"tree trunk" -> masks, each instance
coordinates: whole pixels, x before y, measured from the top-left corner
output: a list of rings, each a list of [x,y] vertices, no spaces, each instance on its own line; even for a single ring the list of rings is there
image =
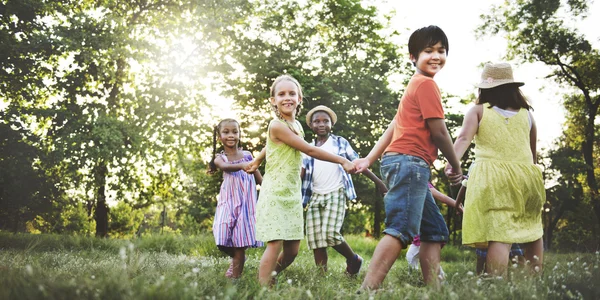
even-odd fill
[[[373,236],[377,238],[381,237],[381,225],[382,221],[381,212],[381,204],[382,200],[378,196],[377,198],[374,202],[374,219]]]
[[[108,237],[108,208],[106,202],[105,184],[106,184],[107,167],[105,162],[101,162],[96,166],[95,178],[97,191],[96,196],[96,208],[94,213],[94,217],[96,222],[96,237]]]
[[[588,112],[587,121],[585,128],[585,139],[582,145],[582,150],[584,159],[586,166],[586,180],[590,189],[591,201],[595,215],[597,219],[597,224],[600,225],[600,194],[595,174],[594,153],[595,131],[595,120],[598,110],[598,102],[594,103],[590,101],[590,105],[587,105]],[[597,236],[598,246],[600,246],[600,233],[596,233]]]

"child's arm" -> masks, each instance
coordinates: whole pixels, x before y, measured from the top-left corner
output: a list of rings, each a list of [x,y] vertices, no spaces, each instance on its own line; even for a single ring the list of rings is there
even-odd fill
[[[347,172],[351,173],[355,171],[355,165],[347,159],[343,157],[336,155],[330,153],[317,147],[311,145],[294,133],[285,125],[279,122],[274,122],[271,126],[270,134],[273,141],[279,141],[308,155],[317,159],[340,164]]]
[[[253,173],[254,175],[255,181],[257,185],[261,185],[262,183],[262,175],[259,170],[255,170]]]
[[[368,169],[366,169],[363,173],[364,175],[370,179],[375,183],[376,189],[379,195],[383,196],[384,195],[388,192],[388,190],[386,186],[381,180],[381,179],[376,176],[373,172]]]
[[[357,169],[356,173],[361,173],[368,169],[368,167],[372,165],[383,153],[387,147],[388,147],[392,140],[394,128],[396,123],[395,119],[391,121],[386,130],[375,145],[367,156],[367,157],[355,160],[354,161]]]
[[[224,161],[221,155],[219,155],[214,159],[215,166],[225,172],[235,172],[240,170],[245,169],[248,164],[248,162],[243,162],[232,164]]]
[[[536,147],[537,139],[537,131],[536,124],[532,115],[529,111],[528,111],[532,124],[530,132],[530,145],[533,158],[533,164],[537,163],[537,151]]]
[[[465,198],[466,192],[467,187],[463,185],[461,185],[461,187],[458,193],[456,200],[456,205],[462,207],[463,207]]]
[[[447,205],[447,206],[456,208],[458,212],[462,213],[463,212],[462,205],[459,205],[458,202],[434,188],[430,188],[431,193],[435,200],[439,201]]]
[[[257,171],[260,165],[264,159],[266,155],[266,147],[261,150],[261,151],[252,161],[248,163],[246,167],[243,169],[248,173],[253,173]],[[261,183],[262,181],[262,176],[261,178]]]
[[[441,118],[431,118],[426,120],[431,133],[431,137],[434,143],[440,150],[446,158],[452,169],[448,172],[446,174],[451,184],[455,185],[459,184],[462,179],[462,172],[459,161],[453,147],[452,141],[449,134],[445,123],[445,119]]]
[[[454,144],[454,150],[457,156],[458,157],[462,157],[470,145],[478,129],[478,125],[480,120],[483,113],[483,105],[474,105],[467,113],[464,118],[462,127],[460,132]]]

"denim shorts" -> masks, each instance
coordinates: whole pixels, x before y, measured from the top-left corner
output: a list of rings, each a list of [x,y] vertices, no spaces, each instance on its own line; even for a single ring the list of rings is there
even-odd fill
[[[428,185],[430,178],[430,167],[426,161],[418,157],[404,154],[395,154],[393,155],[384,155],[381,164],[381,175],[388,188],[388,192],[384,198],[386,216],[384,233],[399,239],[405,248],[410,244],[415,236],[420,234],[420,240],[426,242],[447,242],[449,234],[448,229],[439,209],[434,200]]]

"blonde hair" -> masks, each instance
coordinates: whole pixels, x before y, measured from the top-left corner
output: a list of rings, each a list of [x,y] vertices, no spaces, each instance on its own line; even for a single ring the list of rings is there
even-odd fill
[[[275,97],[275,89],[278,83],[279,83],[285,80],[289,81],[293,83],[297,86],[298,90],[298,94],[300,98],[303,98],[303,95],[302,88],[299,82],[295,78],[290,75],[286,74],[285,74],[278,76],[274,81],[270,88],[270,97],[273,98]],[[276,105],[271,105],[271,109],[274,111],[278,118],[282,118],[281,117],[278,110]],[[302,102],[300,102],[297,107],[296,110],[296,117],[298,117],[302,108]]]

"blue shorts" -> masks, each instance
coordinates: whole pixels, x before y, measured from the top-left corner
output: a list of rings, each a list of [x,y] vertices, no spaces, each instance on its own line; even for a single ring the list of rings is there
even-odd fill
[[[523,251],[520,247],[520,244],[516,243],[513,243],[510,250],[509,255],[510,259],[511,258],[515,256],[524,256],[524,252]],[[479,256],[485,258],[487,257],[487,249],[481,249],[477,248],[476,251],[477,256]]]
[[[447,242],[449,234],[445,221],[429,189],[428,184],[430,177],[430,166],[426,161],[418,157],[404,154],[383,155],[380,169],[383,180],[388,187],[388,192],[384,198],[386,216],[384,233],[399,239],[405,248],[410,244],[415,236],[420,234],[420,240],[426,242]]]

